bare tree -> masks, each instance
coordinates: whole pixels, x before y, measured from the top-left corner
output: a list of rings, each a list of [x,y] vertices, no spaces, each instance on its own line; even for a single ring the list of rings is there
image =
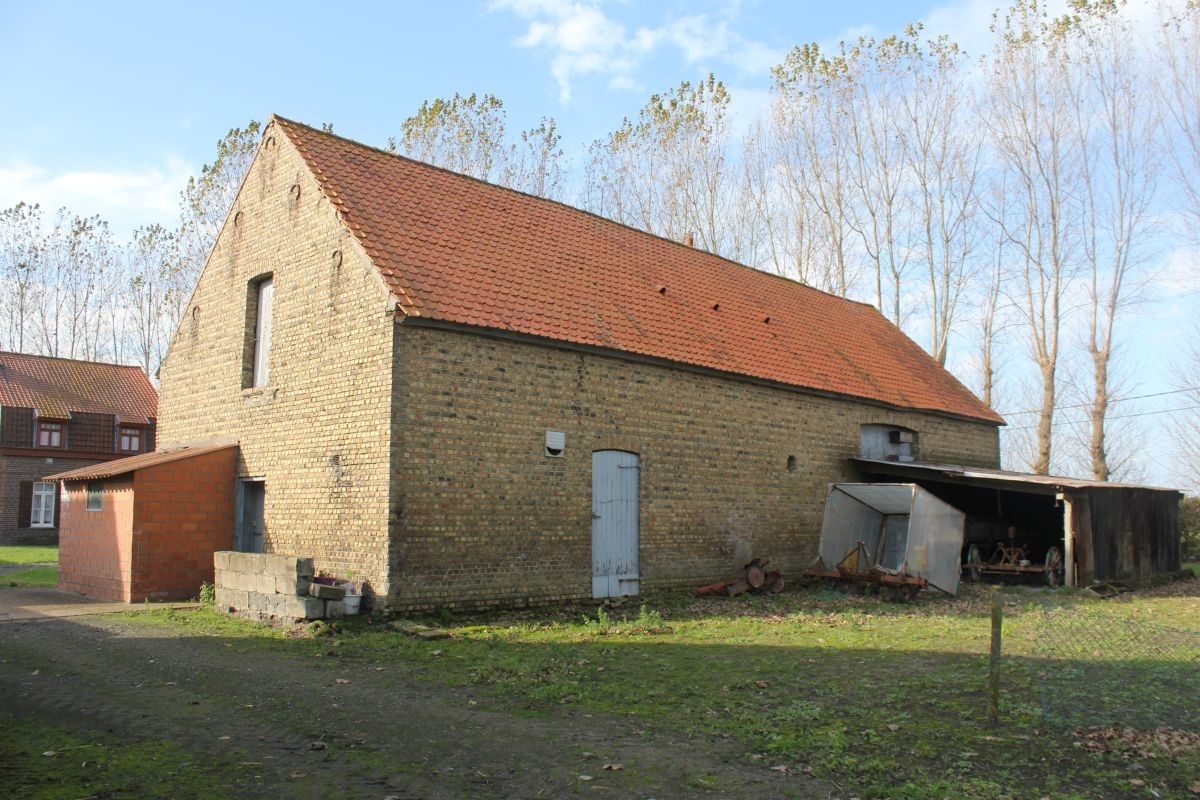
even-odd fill
[[[178,296],[184,288],[177,284],[179,255],[175,235],[159,224],[136,229],[126,250],[128,293],[127,311],[133,332],[132,353],[148,376],[154,376],[158,370],[177,319],[172,310],[182,304]]]
[[[1176,208],[1186,219],[1184,226],[1191,236],[1194,244],[1200,245],[1200,0],[1187,0],[1182,7],[1167,13],[1161,26],[1158,51],[1161,55],[1163,68],[1159,83],[1161,88],[1166,121],[1169,126],[1168,147],[1174,166],[1174,175],[1183,200],[1182,207]]]
[[[199,174],[190,178],[180,195],[180,215],[177,236],[182,257],[179,264],[187,283],[194,283],[198,278],[232,205],[243,178],[257,149],[261,127],[259,122],[251,121],[243,128],[231,128],[217,144],[216,156],[212,163],[203,165]]]
[[[816,44],[795,47],[773,71],[774,97],[772,108],[772,128],[779,200],[777,214],[786,215],[789,222],[780,232],[806,236],[813,246],[775,248],[787,261],[776,260],[776,271],[792,270],[797,256],[821,252],[825,264],[815,272],[822,276],[819,286],[844,297],[849,294],[857,278],[852,256],[852,188],[850,160],[852,140],[844,120],[853,90],[846,56],[825,57]]]
[[[695,84],[685,81],[666,93],[653,95],[639,113],[636,122],[625,119],[612,134],[591,144],[584,180],[584,204],[601,214],[652,233],[679,240],[690,233],[701,248],[736,259],[744,258],[753,248],[755,212],[745,202],[747,173],[737,162],[729,116],[730,97],[724,84],[711,75]]]
[[[1074,145],[1079,155],[1078,188],[1082,212],[1081,240],[1087,289],[1087,326],[1084,345],[1091,362],[1091,393],[1088,421],[1090,470],[1093,478],[1106,481],[1112,472],[1106,441],[1106,426],[1112,393],[1111,372],[1118,322],[1129,305],[1137,299],[1146,282],[1145,265],[1152,237],[1151,214],[1160,164],[1158,153],[1160,122],[1153,81],[1139,56],[1140,48],[1129,46],[1137,35],[1122,12],[1124,4],[1115,0],[1092,2],[1075,0],[1070,13],[1055,22],[1069,56]]]
[[[39,205],[21,202],[0,212],[0,312],[4,315],[3,348],[22,352],[26,351],[31,301],[41,271],[39,267],[43,258],[42,235],[42,213]]]
[[[910,89],[903,94],[903,140],[915,196],[918,235],[914,244],[921,251],[927,276],[926,304],[928,308],[930,352],[939,364],[945,364],[961,297],[967,286],[979,232],[977,209],[979,204],[978,187],[983,166],[983,139],[972,130],[976,120],[972,86],[967,71],[966,57],[955,44],[942,36],[930,42],[914,64]],[[999,281],[998,271],[992,268],[984,298],[985,402],[989,402],[993,379],[991,355]]]
[[[1013,304],[1023,318],[1031,352],[1039,374],[1040,397],[1036,453],[1029,467],[1041,475],[1050,472],[1061,339],[1065,315],[1064,296],[1078,269],[1077,236],[1081,220],[1078,191],[1080,168],[1073,135],[1074,118],[1063,38],[1054,32],[1038,0],[1018,0],[1005,16],[997,18],[994,27],[999,39],[989,68],[987,121],[998,160],[1011,192],[1000,224],[1014,255]]]

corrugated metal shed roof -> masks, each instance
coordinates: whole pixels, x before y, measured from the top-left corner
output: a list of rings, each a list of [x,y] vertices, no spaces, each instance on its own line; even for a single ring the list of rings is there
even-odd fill
[[[940,477],[973,481],[993,481],[1037,487],[1045,491],[1067,488],[1134,489],[1170,492],[1179,492],[1171,488],[1042,475],[1004,470],[921,462],[901,462],[856,458],[852,460],[867,470],[902,476],[926,475],[931,478]]]
[[[140,469],[189,458],[208,453],[237,446],[237,441],[220,441],[179,446],[105,462],[47,476],[43,480],[54,481],[98,480],[129,473]]]

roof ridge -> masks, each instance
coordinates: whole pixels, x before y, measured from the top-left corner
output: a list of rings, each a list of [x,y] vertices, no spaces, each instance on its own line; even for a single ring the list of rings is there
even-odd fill
[[[489,181],[356,140],[272,113],[268,120],[282,122],[285,128],[290,125],[305,129],[318,135],[339,140],[357,147],[401,160],[522,197],[559,206],[572,212],[596,219],[601,222],[665,242],[692,253],[699,253],[713,258],[726,265],[750,271],[756,274],[780,280],[792,285],[838,300],[862,306],[881,314],[880,310],[870,303],[835,294],[787,276],[757,268],[714,252],[683,243],[663,235],[647,231],[564,201],[545,197]]]
[[[107,362],[58,356],[54,356],[31,353],[26,353],[18,351],[8,351],[0,350],[0,357],[12,355],[23,357],[51,360],[64,361],[75,363],[96,365],[110,367],[133,369],[145,374],[140,366],[128,364],[121,364],[113,362]]]

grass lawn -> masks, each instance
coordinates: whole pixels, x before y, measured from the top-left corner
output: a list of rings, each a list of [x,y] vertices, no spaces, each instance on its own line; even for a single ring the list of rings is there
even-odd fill
[[[57,563],[58,559],[58,546],[32,546],[18,545],[16,546],[0,546],[0,565],[36,564]]]
[[[696,600],[674,593],[611,611],[570,609],[442,621],[452,638],[431,641],[409,638],[378,619],[336,622],[332,634],[306,639],[220,616],[209,610],[131,616],[140,624],[168,625],[185,635],[212,635],[242,640],[244,646],[336,655],[347,662],[384,663],[409,672],[411,679],[467,687],[517,714],[552,714],[563,708],[629,718],[631,730],[663,730],[737,740],[764,769],[810,774],[836,782],[852,795],[875,798],[988,798],[1195,797],[1189,788],[1200,778],[1200,748],[1134,753],[1125,745],[1089,747],[1087,732],[1047,715],[1042,702],[1051,683],[1056,706],[1081,711],[1084,725],[1107,724],[1124,711],[1157,714],[1154,725],[1176,725],[1200,734],[1194,709],[1200,701],[1199,670],[1148,657],[1142,650],[1121,651],[1122,642],[1088,641],[1088,654],[1076,661],[1050,661],[1039,655],[1039,641],[1047,635],[1046,606],[1100,610],[1125,625],[1168,624],[1184,630],[1172,638],[1200,642],[1200,582],[1106,601],[1086,599],[1082,593],[1011,590],[1006,597],[1001,725],[990,727],[985,719],[989,613],[987,591],[972,587],[959,599],[927,598],[906,606],[826,591],[797,591],[775,596]]]
[[[58,566],[43,566],[9,572],[0,575],[0,588],[52,588],[58,585]]]
[[[231,786],[253,782],[252,769],[236,762],[214,763],[212,756],[199,757],[165,741],[147,740],[129,742],[102,735],[80,738],[63,728],[25,719],[4,721],[5,735],[0,736],[0,762],[5,779],[5,796],[17,800],[24,798],[44,800],[113,797],[171,797],[219,800],[229,797]]]

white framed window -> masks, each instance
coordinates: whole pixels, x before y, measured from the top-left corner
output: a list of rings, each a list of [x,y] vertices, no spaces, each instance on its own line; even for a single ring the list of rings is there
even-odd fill
[[[36,482],[33,484],[30,525],[34,528],[49,528],[55,526],[55,502],[57,491],[57,484],[50,482]]]
[[[63,424],[56,422],[48,422],[38,421],[36,443],[38,447],[53,448],[61,448],[62,444]]]
[[[256,318],[254,332],[255,337],[253,354],[252,387],[259,387],[267,385],[269,378],[269,352],[270,348],[273,298],[273,279],[269,277],[260,281],[257,286]]]
[[[130,428],[122,427],[119,431],[119,449],[123,452],[141,452],[141,439],[142,433],[139,428]]]

